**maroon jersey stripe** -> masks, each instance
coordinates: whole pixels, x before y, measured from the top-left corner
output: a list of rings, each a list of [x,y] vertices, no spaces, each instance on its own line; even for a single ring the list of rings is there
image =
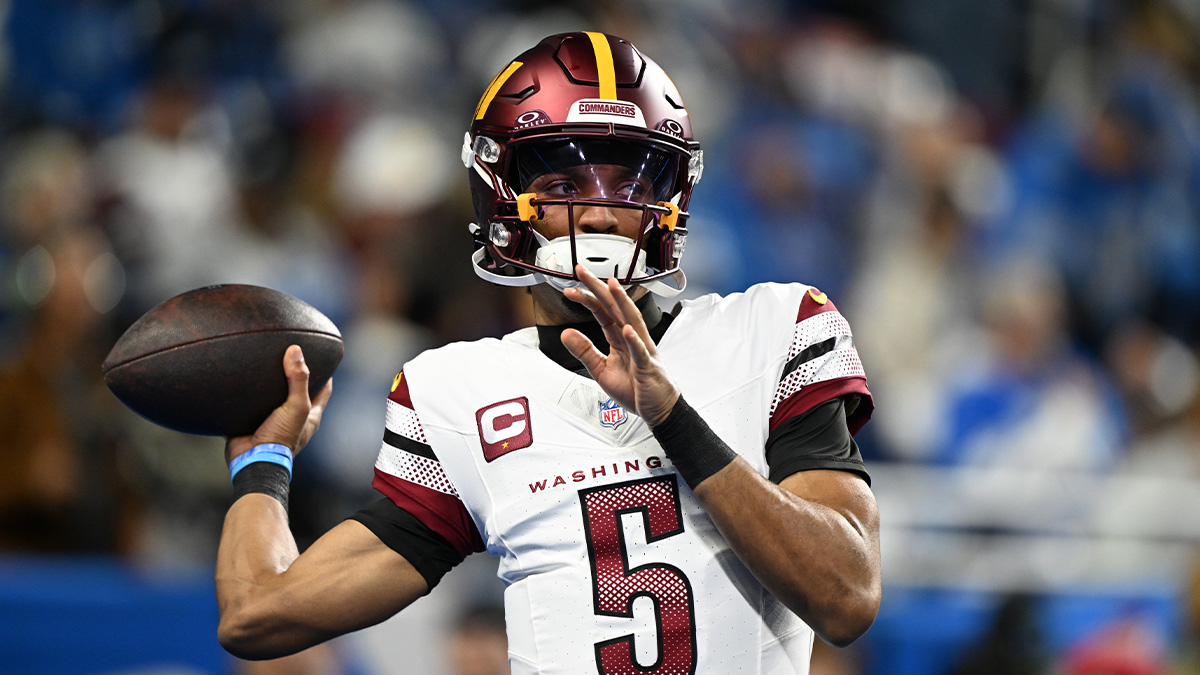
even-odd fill
[[[410,396],[407,380],[402,371],[397,377],[396,385],[394,387],[388,398],[410,409],[415,409]]]
[[[373,486],[401,508],[410,513],[432,530],[442,536],[464,557],[484,550],[483,541],[473,521],[462,503],[457,497],[418,485],[376,469]]]
[[[833,399],[850,394],[861,394],[860,402],[848,418],[848,426],[852,435],[857,433],[869,419],[873,411],[873,399],[867,387],[866,378],[852,377],[824,381],[806,386],[782,401],[771,416],[769,423],[769,431],[773,432],[781,423],[792,417],[805,413],[820,404]]]
[[[799,307],[796,322],[798,323],[813,316],[826,312],[837,311],[836,307],[832,301],[823,293],[815,288],[810,288],[803,296]]]

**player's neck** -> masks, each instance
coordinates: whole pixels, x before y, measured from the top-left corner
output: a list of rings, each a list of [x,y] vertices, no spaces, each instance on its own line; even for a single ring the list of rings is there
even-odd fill
[[[539,349],[548,357],[569,370],[578,372],[583,370],[582,365],[569,353],[561,342],[561,332],[567,328],[575,328],[588,337],[601,352],[608,353],[609,345],[600,326],[588,311],[587,320],[550,324],[538,323]],[[654,301],[649,293],[635,302],[640,311],[653,340],[658,343],[669,326],[673,317],[663,312]]]
[[[567,299],[562,293],[548,284],[540,284],[530,287],[529,291],[532,297],[535,323],[540,326],[579,327],[576,325],[595,321],[592,312],[582,305]],[[642,312],[648,326],[655,325],[661,312],[653,302],[650,293],[643,288],[634,286],[629,291],[636,304]]]

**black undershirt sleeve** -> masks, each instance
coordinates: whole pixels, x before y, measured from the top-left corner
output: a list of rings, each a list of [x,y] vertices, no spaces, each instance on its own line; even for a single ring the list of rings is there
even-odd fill
[[[769,469],[769,480],[777,484],[798,471],[818,469],[831,469],[847,471],[858,474],[870,485],[870,477],[866,470],[858,447],[851,435],[846,422],[845,402],[841,397],[818,405],[804,413],[785,420],[769,436],[766,443],[766,458]]]
[[[404,557],[425,578],[430,590],[439,582],[443,575],[465,558],[443,537],[426,526],[414,516],[388,499],[383,498],[364,508],[348,518],[363,524],[387,546]]]

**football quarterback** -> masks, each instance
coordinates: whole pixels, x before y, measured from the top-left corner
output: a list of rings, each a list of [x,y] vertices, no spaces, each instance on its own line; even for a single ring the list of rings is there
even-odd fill
[[[235,654],[256,659],[283,654],[385,619],[430,590],[451,567],[476,551],[499,557],[512,673],[807,674],[814,636],[840,646],[859,638],[876,617],[881,596],[877,509],[853,434],[868,420],[873,404],[849,326],[826,294],[800,283],[764,283],[727,296],[707,295],[662,310],[654,299],[682,292],[689,201],[704,166],[682,97],[664,71],[627,41],[600,32],[552,35],[508,63],[484,90],[461,147],[475,209],[473,269],[489,283],[529,287],[537,325],[503,336],[431,349],[406,364],[393,381],[373,484],[384,497],[337,526],[299,556],[287,528],[286,508],[291,459],[315,429],[330,391],[308,399],[307,370],[297,347],[284,358],[290,397],[253,435],[228,441],[236,495],[225,524],[217,570],[221,642]]]

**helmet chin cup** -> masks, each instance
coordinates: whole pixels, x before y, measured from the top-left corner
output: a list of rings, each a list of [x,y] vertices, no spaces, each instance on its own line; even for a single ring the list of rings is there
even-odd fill
[[[581,265],[601,279],[614,278],[621,280],[631,276],[636,277],[646,276],[645,251],[637,251],[635,242],[625,237],[605,234],[576,234],[574,238],[576,256],[572,256],[571,236],[564,236],[541,243],[535,255],[535,265],[551,270],[573,274],[575,264]],[[547,277],[548,284],[559,290],[581,286],[581,281],[556,277]],[[635,260],[635,250],[637,254],[632,276],[629,269],[630,263]],[[539,234],[539,239],[545,239]]]
[[[593,234],[575,235],[576,249],[580,263],[603,280],[614,277],[620,279],[628,276],[628,264],[636,245],[632,240],[615,235]],[[559,291],[583,285],[573,278],[564,278],[533,271],[511,276],[491,271],[485,263],[485,248],[478,248],[472,256],[472,268],[480,278],[495,284],[516,287],[526,287],[545,283]],[[570,235],[549,240],[535,230],[533,234],[539,246],[535,256],[536,264],[544,269],[574,276]],[[686,288],[686,276],[682,270],[677,269],[665,277],[623,285],[626,290],[634,284],[662,297],[671,299]],[[645,251],[639,251],[632,277],[646,276]]]

